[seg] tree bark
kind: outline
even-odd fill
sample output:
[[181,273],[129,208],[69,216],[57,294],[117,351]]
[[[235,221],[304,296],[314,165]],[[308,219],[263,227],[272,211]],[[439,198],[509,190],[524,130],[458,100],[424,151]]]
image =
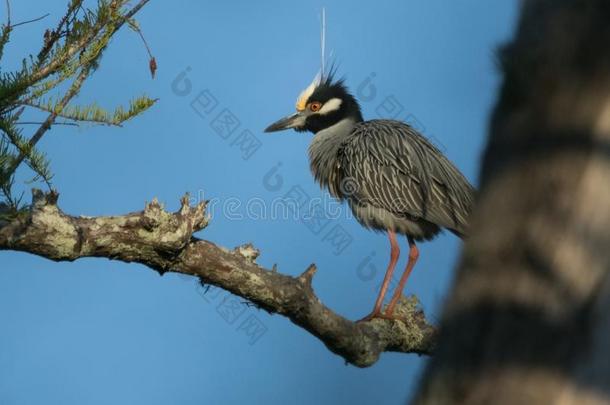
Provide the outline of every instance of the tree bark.
[[436,355],[431,359],[414,402],[420,404],[593,404],[610,403],[610,202],[610,3],[606,0],[532,0],[523,2],[516,38],[501,54],[504,81],[490,127],[490,135],[481,171],[481,188],[469,238],[466,242],[457,277],[445,307]]
[[193,233],[202,229],[208,224],[204,203],[190,208],[187,195],[183,198],[180,211],[168,214],[156,200],[146,206],[143,211],[115,217],[77,217],[64,214],[57,206],[58,195],[54,192],[47,194],[35,190],[30,209],[8,222],[0,223],[0,250],[12,250],[28,252],[56,261],[71,261],[86,257],[103,257],[126,262],[138,262],[163,274],[168,271],[198,276],[202,283],[215,285],[247,299],[270,313],[279,313],[317,337],[333,352],[341,356],[348,362],[359,367],[366,367],[375,363],[383,351],[429,354],[433,347],[436,333],[434,327],[428,324],[416,298],[403,300],[397,310],[401,320],[375,319],[369,322],[355,323],[340,316],[322,304],[313,292],[312,281],[316,268],[313,264],[298,277],[293,277],[260,267],[254,262],[259,252],[250,245],[241,246],[232,251],[193,237]]

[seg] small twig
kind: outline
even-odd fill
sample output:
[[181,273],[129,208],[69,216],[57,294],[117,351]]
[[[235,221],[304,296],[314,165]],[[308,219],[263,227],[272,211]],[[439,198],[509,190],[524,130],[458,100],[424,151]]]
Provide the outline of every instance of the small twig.
[[7,18],[7,27],[11,28],[11,16],[10,1],[8,0],[6,0]]
[[152,59],[153,57],[151,50],[145,38],[142,33],[140,28],[134,24],[131,24],[132,29],[137,32],[141,39],[150,58]]
[[150,48],[139,26],[134,22],[135,23],[129,23],[130,27],[138,34],[142,41],[149,56],[149,67],[151,74],[152,78],[154,79],[157,67],[156,60],[154,56],[153,56]]
[[17,118],[18,120],[23,112],[24,112],[25,108],[26,107],[22,106],[19,108],[16,105],[15,108],[18,108],[18,109],[13,116],[13,119],[17,120]]
[[[139,11],[149,0],[140,0],[138,4],[132,8],[129,12],[126,13],[122,22],[121,21],[121,25],[128,19],[129,19]],[[118,28],[117,29],[121,26],[120,25],[116,27]]]
[[42,20],[43,19],[50,15],[50,13],[47,13],[37,18],[21,22],[15,24],[10,26],[12,28],[14,28],[18,26],[27,24]]
[[[58,125],[73,126],[77,126],[78,128],[79,124],[78,123],[70,122],[55,122],[51,125]],[[29,122],[25,121],[23,122],[16,122],[17,125],[41,125],[44,123],[42,122]]]

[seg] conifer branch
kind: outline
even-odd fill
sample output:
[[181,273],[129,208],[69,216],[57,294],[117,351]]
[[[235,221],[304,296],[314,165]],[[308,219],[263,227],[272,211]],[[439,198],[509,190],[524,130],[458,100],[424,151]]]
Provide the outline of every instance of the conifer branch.
[[[30,140],[28,146],[32,150],[35,146],[49,129],[57,117],[68,103],[79,91],[91,70],[92,66],[91,65],[82,69],[80,73],[64,96],[56,107],[55,111],[52,112],[34,134]],[[8,171],[9,174],[14,173],[19,166],[28,155],[28,150],[21,150],[19,155],[15,160]]]

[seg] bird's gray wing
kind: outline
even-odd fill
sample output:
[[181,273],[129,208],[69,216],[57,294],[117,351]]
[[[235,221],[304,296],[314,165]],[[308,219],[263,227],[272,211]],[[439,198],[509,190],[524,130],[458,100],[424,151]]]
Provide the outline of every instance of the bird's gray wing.
[[350,140],[343,145],[340,152],[341,178],[339,187],[357,201],[385,209],[395,214],[423,219],[461,234],[465,233],[468,215],[472,206],[474,190],[457,168],[433,145],[409,125],[398,121],[388,120],[372,120],[357,125]]

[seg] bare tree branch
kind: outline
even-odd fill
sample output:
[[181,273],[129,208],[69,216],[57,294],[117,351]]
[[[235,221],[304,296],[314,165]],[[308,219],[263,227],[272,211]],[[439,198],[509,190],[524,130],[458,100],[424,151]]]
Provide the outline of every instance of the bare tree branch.
[[375,319],[369,322],[355,323],[340,316],[322,304],[313,292],[312,281],[316,268],[313,264],[298,277],[293,277],[260,267],[255,261],[258,252],[251,247],[229,250],[218,246],[211,242],[194,238],[192,234],[208,225],[204,203],[190,208],[187,196],[183,198],[180,211],[168,214],[156,200],[146,206],[143,211],[115,217],[75,217],[64,214],[56,205],[58,195],[54,192],[47,194],[35,190],[33,202],[29,211],[0,226],[0,250],[14,250],[28,252],[56,261],[71,261],[86,257],[103,257],[126,262],[139,262],[162,274],[168,271],[197,276],[205,283],[213,284],[251,301],[262,309],[283,315],[318,338],[333,352],[341,356],[348,362],[360,367],[366,367],[375,363],[383,351],[425,354],[432,353],[436,331],[426,320],[415,299],[404,299],[397,311],[402,320]]

